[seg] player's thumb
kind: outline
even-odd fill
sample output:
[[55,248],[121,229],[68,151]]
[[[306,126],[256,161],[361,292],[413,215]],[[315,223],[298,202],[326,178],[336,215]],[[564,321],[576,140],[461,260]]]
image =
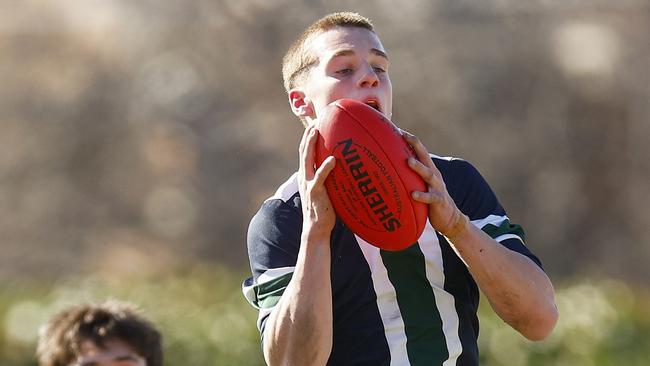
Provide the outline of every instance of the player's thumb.
[[336,162],[336,159],[332,156],[330,156],[325,159],[321,165],[317,170],[315,174],[315,179],[317,184],[322,184],[334,167]]

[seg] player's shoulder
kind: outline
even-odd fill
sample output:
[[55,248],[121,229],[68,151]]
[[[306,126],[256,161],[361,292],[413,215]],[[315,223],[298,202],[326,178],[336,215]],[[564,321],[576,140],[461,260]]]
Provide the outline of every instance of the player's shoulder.
[[462,158],[458,157],[438,155],[430,152],[429,155],[436,167],[441,173],[445,180],[451,179],[455,180],[459,179],[461,180],[474,178],[478,175],[480,175],[472,163]]
[[269,201],[279,200],[284,202],[288,202],[295,197],[298,192],[298,172],[294,172],[285,182],[281,184],[273,195],[265,200],[264,203],[271,202]]
[[278,187],[274,194],[263,201],[258,211],[251,221],[251,225],[262,224],[269,221],[273,221],[280,217],[294,216],[301,213],[300,201],[299,197],[297,173],[294,173],[283,183]]
[[432,160],[441,174],[450,195],[459,205],[464,205],[470,202],[477,202],[488,197],[492,197],[493,193],[487,182],[476,167],[467,160],[462,158],[436,155],[437,154],[429,154]]
[[274,194],[263,202],[256,214],[252,217],[248,227],[247,239],[249,254],[250,258],[262,258],[269,253],[269,248],[274,246],[279,247],[293,246],[298,247],[299,240],[302,224],[302,213],[300,205],[300,200],[298,192],[297,174],[294,174],[278,188]]

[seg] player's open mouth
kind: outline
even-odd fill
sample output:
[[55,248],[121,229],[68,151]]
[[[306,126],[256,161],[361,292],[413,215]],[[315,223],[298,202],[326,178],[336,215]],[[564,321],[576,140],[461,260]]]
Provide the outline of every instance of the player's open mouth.
[[376,100],[370,99],[371,100],[367,100],[364,102],[365,104],[370,106],[380,112],[381,112],[380,107],[379,109],[379,104]]

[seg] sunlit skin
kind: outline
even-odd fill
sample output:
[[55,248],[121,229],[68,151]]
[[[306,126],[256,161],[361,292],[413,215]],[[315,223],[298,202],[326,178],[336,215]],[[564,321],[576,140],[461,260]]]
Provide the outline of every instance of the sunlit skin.
[[392,113],[392,87],[388,72],[389,66],[389,61],[384,48],[376,34],[363,28],[348,28],[338,27],[318,35],[312,42],[311,48],[318,61],[310,71],[307,81],[303,85],[289,91],[289,98],[292,109],[297,116],[306,118],[309,124],[313,124],[317,118],[319,111],[333,101],[344,98],[354,99],[364,102],[375,101],[380,111],[390,118]]
[[[392,112],[392,88],[388,73],[388,57],[377,35],[363,28],[337,27],[318,35],[312,42],[311,51],[319,58],[303,85],[289,91],[289,100],[293,113],[308,122],[299,147],[300,162],[298,180],[303,216],[301,243],[293,276],[278,304],[269,317],[265,331],[264,355],[268,365],[325,365],[330,355],[333,335],[330,238],[336,217],[323,183],[336,163],[331,155],[319,167],[315,167],[315,149],[318,133],[315,127],[319,111],[331,102],[343,98],[349,98],[373,105],[390,119]],[[422,177],[428,186],[427,192],[412,192],[413,199],[429,205],[429,220],[433,227],[444,235],[449,234],[454,249],[467,265],[474,279],[498,315],[528,339],[537,340],[545,338],[553,328],[558,317],[553,288],[546,274],[528,258],[505,247],[471,224],[461,225],[458,231],[458,220],[465,217],[448,193],[441,174],[432,162],[427,149],[416,136],[404,131],[403,137],[415,150],[417,157],[408,161],[409,166]]]
[[134,351],[125,343],[117,339],[109,339],[103,343],[103,347],[100,347],[90,340],[83,341],[81,345],[81,356],[71,366],[146,366],[147,364],[145,359]]

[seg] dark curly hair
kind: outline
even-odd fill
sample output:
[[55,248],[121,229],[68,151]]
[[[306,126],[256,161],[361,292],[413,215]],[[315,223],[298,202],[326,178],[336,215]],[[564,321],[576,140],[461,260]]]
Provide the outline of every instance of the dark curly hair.
[[131,304],[110,300],[99,304],[86,304],[69,308],[53,316],[48,323],[41,328],[37,351],[37,355],[40,366],[68,366],[80,356],[80,345],[88,339],[101,348],[106,341],[117,339],[125,343],[146,360],[147,366],[163,366],[162,336],[152,323],[141,316],[137,308]]

